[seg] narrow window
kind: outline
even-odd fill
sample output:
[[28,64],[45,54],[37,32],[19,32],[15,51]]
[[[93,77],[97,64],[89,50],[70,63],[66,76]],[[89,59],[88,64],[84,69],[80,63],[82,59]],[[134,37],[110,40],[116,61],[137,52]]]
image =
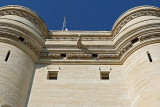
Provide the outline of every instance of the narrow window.
[[137,38],[136,38],[132,40],[132,44],[134,44],[140,40]]
[[66,54],[61,54],[61,57],[66,58]]
[[149,51],[147,51],[147,55],[150,62],[152,62],[152,59]]
[[109,72],[100,72],[101,79],[104,80],[109,80]]
[[58,72],[59,71],[48,71],[48,79],[51,80],[57,80]]
[[19,36],[19,41],[23,42],[24,40],[24,38],[20,37]]
[[6,56],[5,61],[7,62],[10,55],[11,51],[9,50]]
[[97,54],[92,54],[93,59],[94,58],[97,58]]

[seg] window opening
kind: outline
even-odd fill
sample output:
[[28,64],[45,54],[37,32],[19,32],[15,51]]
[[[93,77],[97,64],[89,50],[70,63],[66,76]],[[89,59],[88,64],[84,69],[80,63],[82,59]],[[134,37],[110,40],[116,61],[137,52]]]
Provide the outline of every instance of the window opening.
[[97,54],[92,54],[93,59],[94,58],[97,58]]
[[147,55],[150,62],[152,62],[152,58],[151,55],[149,51],[147,51]]
[[59,71],[48,71],[48,79],[51,80],[57,80],[58,72]]
[[132,44],[134,44],[140,40],[137,38],[136,38],[132,40]]
[[101,78],[103,80],[109,80],[109,72],[100,72]]
[[24,40],[24,38],[20,37],[19,38],[19,39],[22,43]]
[[6,56],[5,61],[7,62],[9,58],[11,51],[9,50]]
[[61,54],[61,57],[66,58],[66,54]]

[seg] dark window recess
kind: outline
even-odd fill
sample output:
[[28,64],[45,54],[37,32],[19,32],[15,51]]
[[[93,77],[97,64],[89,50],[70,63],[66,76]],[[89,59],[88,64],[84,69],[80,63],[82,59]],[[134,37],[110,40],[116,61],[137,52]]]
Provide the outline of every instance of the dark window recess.
[[24,38],[20,37],[19,36],[19,41],[23,42],[24,40]]
[[103,80],[109,80],[109,72],[100,72],[101,78]]
[[97,54],[92,54],[93,59],[94,58],[97,58]]
[[9,50],[6,56],[5,61],[7,62],[9,58],[11,51]]
[[66,54],[61,54],[61,57],[65,58],[66,56]]
[[152,62],[152,58],[151,55],[149,51],[147,51],[147,55],[150,62]]
[[57,80],[58,72],[59,71],[48,71],[48,79],[51,80]]
[[132,44],[134,44],[140,40],[137,38],[136,38],[132,40]]

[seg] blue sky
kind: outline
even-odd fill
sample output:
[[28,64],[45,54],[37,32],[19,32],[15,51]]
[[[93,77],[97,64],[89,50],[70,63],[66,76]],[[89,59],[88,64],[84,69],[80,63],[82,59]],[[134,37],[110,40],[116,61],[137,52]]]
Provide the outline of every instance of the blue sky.
[[67,18],[68,29],[71,30],[85,30],[102,31],[106,30],[109,31],[111,30],[113,25],[120,15],[122,14],[129,9],[137,6],[146,5],[150,5],[160,7],[160,0],[0,0],[0,6],[11,5],[19,5],[27,7],[39,14],[46,24],[49,30],[60,30],[62,29],[63,19],[65,14]]

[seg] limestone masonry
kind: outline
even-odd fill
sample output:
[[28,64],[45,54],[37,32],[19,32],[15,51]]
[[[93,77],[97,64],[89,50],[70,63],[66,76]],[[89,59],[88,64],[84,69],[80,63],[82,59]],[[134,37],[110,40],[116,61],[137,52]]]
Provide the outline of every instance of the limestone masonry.
[[47,29],[47,27],[40,17],[34,12],[26,7],[11,5],[11,6],[0,7],[0,107],[160,107],[160,8],[149,6],[141,6],[130,9],[119,17],[113,26],[112,31],[52,31]]

